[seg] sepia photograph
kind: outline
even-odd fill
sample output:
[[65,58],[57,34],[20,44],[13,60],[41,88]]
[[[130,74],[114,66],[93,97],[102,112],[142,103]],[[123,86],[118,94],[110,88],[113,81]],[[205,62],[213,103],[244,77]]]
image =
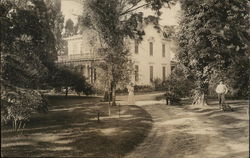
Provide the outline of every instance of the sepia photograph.
[[250,45],[250,2],[246,0],[0,0],[0,42],[1,61],[0,65],[1,101],[1,158],[33,158],[37,157],[50,158],[59,158],[63,157],[76,158],[249,158],[249,147]]

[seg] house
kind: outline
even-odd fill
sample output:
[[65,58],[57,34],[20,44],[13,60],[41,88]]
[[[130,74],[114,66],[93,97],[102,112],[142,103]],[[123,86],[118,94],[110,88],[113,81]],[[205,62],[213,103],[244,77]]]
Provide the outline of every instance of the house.
[[[159,79],[163,81],[167,79],[171,72],[171,46],[173,43],[171,38],[164,38],[162,32],[154,28],[153,24],[149,24],[144,27],[145,36],[143,36],[143,40],[139,42],[135,40],[129,40],[129,47],[131,51],[132,57],[133,62],[134,60],[134,68],[135,72],[132,83],[133,82],[137,85],[151,85],[155,79]],[[87,78],[90,83],[94,84],[97,78],[98,78],[98,74],[96,70],[95,63],[102,59],[98,55],[97,51],[91,45],[89,37],[92,31],[84,31],[82,35],[76,35],[63,39],[67,41],[68,52],[66,54],[58,56],[58,64],[71,65],[75,67],[75,68]]]

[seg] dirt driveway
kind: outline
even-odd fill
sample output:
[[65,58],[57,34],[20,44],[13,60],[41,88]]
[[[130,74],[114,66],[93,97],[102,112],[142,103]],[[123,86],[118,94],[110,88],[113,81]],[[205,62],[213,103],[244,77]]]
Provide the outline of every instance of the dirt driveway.
[[172,106],[168,106],[161,102],[143,101],[137,101],[136,104],[144,108],[147,112],[151,114],[153,121],[153,127],[147,138],[132,152],[128,154],[125,158],[248,158],[249,146],[248,142],[249,138],[248,130],[249,126],[249,121],[246,110],[248,103],[247,101],[233,101],[229,102],[235,111],[233,112],[224,112],[219,110],[215,102],[210,102],[210,107],[204,108],[196,108],[188,106],[180,107]]

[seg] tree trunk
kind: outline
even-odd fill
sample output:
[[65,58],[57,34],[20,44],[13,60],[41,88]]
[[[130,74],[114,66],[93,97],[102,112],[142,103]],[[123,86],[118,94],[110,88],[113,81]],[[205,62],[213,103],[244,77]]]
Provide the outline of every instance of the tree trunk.
[[113,83],[111,87],[112,87],[112,106],[116,106],[116,84]]
[[205,106],[207,105],[207,101],[208,89],[209,85],[204,79],[200,79],[196,81],[197,87],[197,88],[194,92],[194,96],[193,105],[201,106]]
[[111,98],[110,95],[110,91],[108,91],[108,115],[110,116],[111,115],[110,102]]
[[207,104],[207,100],[206,96],[204,92],[195,92],[194,99],[192,104],[195,105],[206,106]]
[[65,98],[67,98],[68,94],[68,87],[66,87],[65,94]]

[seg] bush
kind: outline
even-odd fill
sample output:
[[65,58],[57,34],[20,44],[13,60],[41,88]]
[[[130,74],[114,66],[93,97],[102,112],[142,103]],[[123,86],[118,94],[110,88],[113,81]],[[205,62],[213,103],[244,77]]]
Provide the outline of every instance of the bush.
[[150,92],[154,91],[154,88],[152,86],[148,85],[135,85],[134,87],[134,91],[137,92]]
[[30,89],[19,88],[14,86],[2,83],[1,84],[2,91],[1,96],[1,124],[6,124],[4,123],[12,122],[14,131],[18,131],[21,128],[23,128],[25,124],[30,118],[33,112],[42,112],[46,113],[48,110],[48,102],[46,98],[38,91]]
[[54,67],[53,71],[51,71],[51,75],[49,79],[49,82],[50,86],[55,87],[53,88],[60,89],[65,88],[65,93],[66,97],[70,89],[74,91],[79,95],[82,93],[89,95],[94,93],[94,90],[92,86],[86,81],[85,77],[80,74],[81,73],[74,72],[72,67],[68,67],[64,66],[65,67]]
[[153,81],[154,89],[154,90],[158,91],[165,90],[165,88],[164,83],[166,83],[161,80],[162,79],[157,78]]
[[167,91],[164,96],[165,96],[165,98],[168,105],[168,101],[170,101],[170,104],[173,105],[180,104],[181,99],[179,95],[176,93],[169,91]]
[[184,71],[184,70],[181,65],[177,65],[174,69],[171,74],[165,82],[165,88],[167,92],[166,91],[165,97],[170,100],[171,104],[174,103],[179,103],[181,99],[182,98],[186,97],[190,97],[192,93],[192,89],[194,88],[194,82],[187,77]]
[[115,91],[118,93],[128,93],[128,89],[126,88],[119,88]]

